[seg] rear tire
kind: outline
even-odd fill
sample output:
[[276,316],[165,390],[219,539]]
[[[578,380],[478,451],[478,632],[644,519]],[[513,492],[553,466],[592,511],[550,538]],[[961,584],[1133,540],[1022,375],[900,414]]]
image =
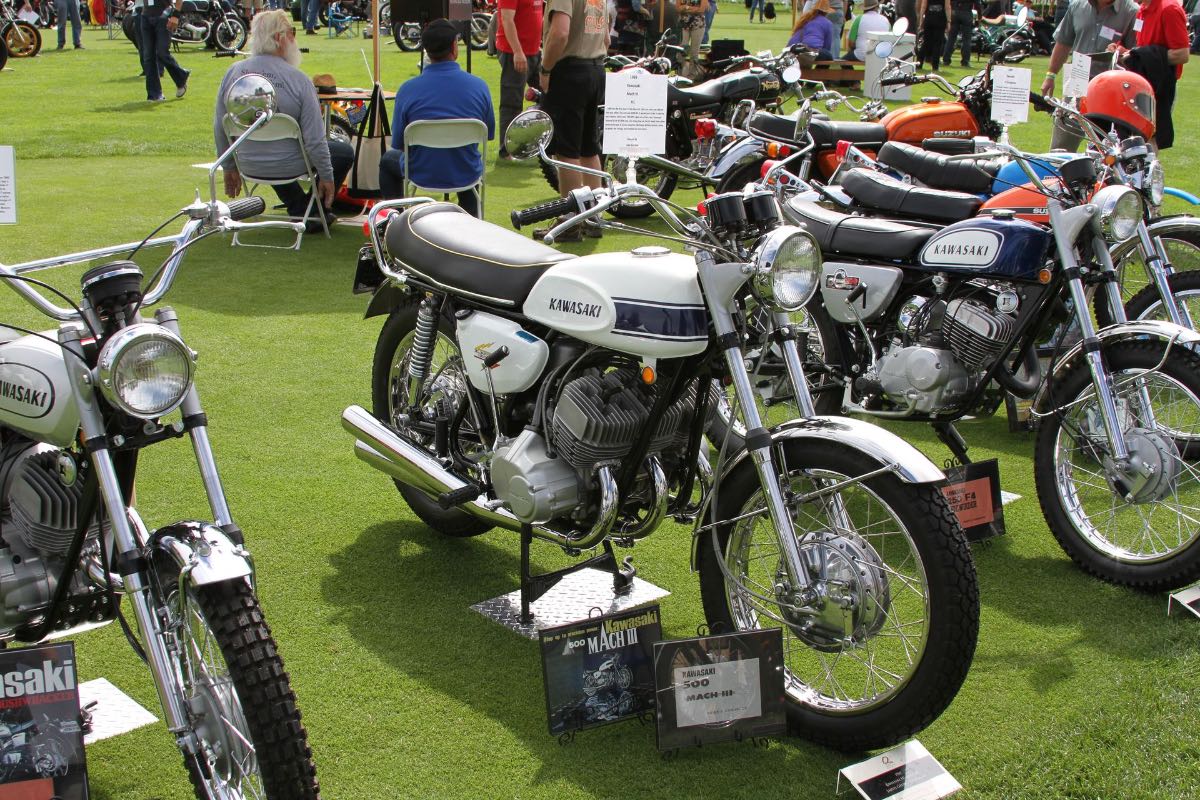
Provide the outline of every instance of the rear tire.
[[[784,607],[778,599],[761,600],[748,592],[773,596],[782,558],[777,537],[766,515],[721,524],[716,530],[717,550],[708,534],[699,544],[699,567],[703,605],[709,629],[731,631],[775,627],[783,629],[788,732],[841,750],[860,751],[885,747],[908,738],[934,721],[950,704],[967,675],[978,638],[979,595],[973,562],[964,535],[944,497],[935,486],[904,484],[892,473],[846,487],[838,493],[855,531],[833,524],[833,513],[819,501],[795,507],[793,514],[802,554],[825,566],[812,568],[810,577],[839,600],[859,603],[851,645],[826,632],[827,618]],[[790,439],[779,448],[784,463],[775,465],[787,485],[802,494],[817,480],[836,481],[874,471],[879,465],[860,452],[832,442]],[[723,483],[715,500],[717,519],[731,519],[763,505],[759,476],[748,460]],[[724,568],[739,580],[728,580]]]
[[[406,366],[416,326],[419,302],[412,300],[392,311],[385,323],[376,345],[372,375],[372,399],[374,416],[390,427],[400,430],[397,417],[402,410]],[[430,374],[426,381],[426,392],[421,401],[423,406],[436,401],[434,394],[455,401],[454,394],[469,390],[466,376],[463,372],[456,344],[451,333],[453,322],[442,317],[439,322]],[[453,537],[472,537],[490,530],[491,526],[461,509],[444,509],[434,500],[419,490],[398,481],[394,481],[399,492],[416,515],[427,525],[442,534]]]
[[394,22],[392,26],[393,38],[400,50],[407,52],[415,52],[420,50],[420,27],[418,24],[409,22]]

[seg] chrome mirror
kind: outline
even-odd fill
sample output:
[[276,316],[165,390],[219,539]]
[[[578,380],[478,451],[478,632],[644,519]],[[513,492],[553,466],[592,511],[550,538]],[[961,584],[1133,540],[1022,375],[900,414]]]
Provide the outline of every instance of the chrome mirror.
[[891,33],[898,38],[908,32],[909,22],[907,17],[901,16],[896,20],[891,29]]
[[275,112],[277,108],[276,92],[271,82],[260,74],[249,73],[238,78],[230,87],[225,96],[225,105],[227,113],[236,125],[242,128],[249,128],[258,118],[265,116],[269,119]]
[[508,127],[504,134],[505,151],[518,160],[525,160],[537,156],[542,146],[548,145],[553,135],[553,122],[547,113],[539,109],[530,109],[516,116]]

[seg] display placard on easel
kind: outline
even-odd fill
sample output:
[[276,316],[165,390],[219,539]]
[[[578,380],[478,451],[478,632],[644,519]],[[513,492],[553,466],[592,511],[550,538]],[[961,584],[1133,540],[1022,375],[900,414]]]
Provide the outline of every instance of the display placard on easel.
[[1063,91],[1063,97],[1081,97],[1086,94],[1087,87],[1091,77],[1092,63],[1091,57],[1081,52],[1074,51],[1070,62],[1064,72]]
[[1170,594],[1168,604],[1168,617],[1176,605],[1200,618],[1200,585],[1196,585]]
[[994,66],[991,71],[992,87],[991,119],[1004,125],[1010,125],[1028,122],[1029,96],[1032,78],[1031,70],[1024,68],[1001,66]]
[[866,800],[934,800],[952,795],[963,787],[929,752],[920,742],[914,739],[877,756],[839,770],[837,792],[843,792],[843,778]]
[[666,751],[712,743],[779,735],[786,731],[782,632],[778,628],[660,642],[654,646],[654,674],[657,700],[656,727],[658,749]]
[[549,733],[559,735],[603,725],[643,714],[651,710],[654,704],[653,644],[662,638],[659,605],[651,605],[620,613],[596,617],[539,632],[540,636]]
[[950,467],[946,470],[947,482],[942,488],[942,492],[964,531],[968,540],[974,542],[1002,535],[1006,532],[1003,511],[1003,499],[1000,487],[998,459],[989,459]]
[[5,767],[0,773],[0,797],[39,797],[66,800],[86,800],[89,796],[73,642],[0,651],[0,683],[4,688],[0,703],[0,727],[5,733],[0,739],[0,761]]
[[666,153],[667,101],[667,76],[652,74],[642,69],[631,69],[606,74],[604,119],[602,149],[605,154],[624,156],[640,156]]
[[16,197],[15,162],[14,150],[13,146],[0,146],[0,224],[17,224]]

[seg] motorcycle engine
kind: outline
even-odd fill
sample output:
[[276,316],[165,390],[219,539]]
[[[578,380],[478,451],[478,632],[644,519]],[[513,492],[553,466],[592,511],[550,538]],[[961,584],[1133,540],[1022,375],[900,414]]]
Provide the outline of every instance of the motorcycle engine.
[[[543,522],[584,508],[597,466],[617,466],[631,451],[655,404],[655,390],[640,383],[637,368],[625,367],[605,372],[591,368],[564,384],[546,429],[555,456],[551,457],[543,433],[527,428],[513,441],[497,449],[492,462],[492,482],[498,497],[506,502],[517,517],[526,522]],[[650,454],[661,452],[675,445],[681,450],[687,439],[687,421],[695,405],[694,388],[668,409],[656,431],[651,434]]]
[[[18,625],[30,622],[44,610],[52,597],[75,533],[82,492],[81,481],[75,479],[74,468],[60,461],[61,450],[17,440],[5,446],[0,467],[0,480],[4,501],[0,508],[0,635]],[[93,602],[106,603],[102,592],[76,574],[72,579],[80,582],[77,595],[93,594]],[[89,551],[94,555],[98,548],[99,525],[93,525],[88,533]],[[72,605],[84,618],[95,609],[87,602]],[[63,618],[59,621],[69,625],[81,620]]]
[[[1012,293],[1001,290],[946,301],[915,296],[905,303],[900,322],[913,345],[891,347],[880,359],[877,376],[884,395],[921,413],[932,413],[952,409],[977,387],[980,374],[989,367],[1010,341],[1016,330],[1016,319],[1008,309]],[[978,298],[993,298],[992,308]]]
[[198,42],[208,38],[210,31],[210,24],[203,16],[197,13],[184,11],[180,17],[180,23],[175,33],[177,38]]

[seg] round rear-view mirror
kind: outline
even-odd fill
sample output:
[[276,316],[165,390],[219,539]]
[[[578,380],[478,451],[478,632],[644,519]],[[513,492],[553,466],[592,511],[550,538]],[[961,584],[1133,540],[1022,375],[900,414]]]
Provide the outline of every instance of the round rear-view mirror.
[[548,144],[553,134],[553,122],[547,113],[539,109],[529,109],[515,117],[504,133],[505,148],[508,154],[519,160],[528,159],[538,155],[541,147]]

